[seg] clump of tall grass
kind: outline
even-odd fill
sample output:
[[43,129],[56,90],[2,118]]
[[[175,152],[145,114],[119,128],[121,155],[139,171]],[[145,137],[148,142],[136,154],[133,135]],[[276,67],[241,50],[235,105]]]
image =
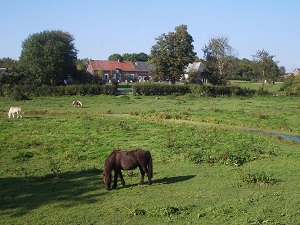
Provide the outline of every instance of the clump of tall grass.
[[271,176],[273,175],[265,172],[266,171],[258,170],[260,171],[255,171],[253,172],[249,171],[245,172],[245,171],[241,173],[241,179],[243,182],[261,185],[268,185],[276,183],[276,179],[275,179]]

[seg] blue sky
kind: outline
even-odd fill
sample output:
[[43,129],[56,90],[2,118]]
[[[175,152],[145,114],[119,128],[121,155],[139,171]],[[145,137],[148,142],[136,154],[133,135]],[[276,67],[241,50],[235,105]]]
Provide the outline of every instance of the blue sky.
[[18,59],[22,50],[22,43],[29,35],[47,30],[61,30],[70,33],[74,38],[75,47],[78,51],[78,58],[107,59],[111,54],[138,53],[143,52],[149,55],[152,46],[156,43],[155,39],[164,33],[173,32],[175,27],[183,24],[188,26],[188,31],[194,39],[194,50],[201,59],[203,55],[201,48],[207,44],[210,38],[224,36],[229,39],[229,43],[235,50],[238,58],[245,58],[252,59],[258,50],[265,50],[276,56],[274,60],[279,61],[279,66],[285,66],[287,73],[300,66],[300,0],[150,0],[146,1],[140,0],[52,0],[0,0],[1,15],[0,24],[1,31],[0,36],[0,58],[7,57]]

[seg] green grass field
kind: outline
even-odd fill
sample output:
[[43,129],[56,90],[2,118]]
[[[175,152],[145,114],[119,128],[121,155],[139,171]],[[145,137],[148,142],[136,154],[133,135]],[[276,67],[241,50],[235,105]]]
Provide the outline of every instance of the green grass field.
[[[0,224],[7,224],[300,224],[300,194],[299,189],[300,143],[282,139],[279,134],[300,135],[299,99],[278,97],[254,98],[193,98],[189,96],[164,96],[157,100],[155,96],[150,97],[127,95],[125,96],[91,96],[35,98],[29,101],[14,102],[7,98],[0,98],[0,200]],[[137,185],[140,177],[138,170],[123,172],[127,187],[106,191],[102,179],[102,171],[105,158],[115,149],[134,149],[136,148],[151,150],[154,162],[154,172],[153,185]],[[23,119],[8,119],[7,114],[9,106],[22,106]],[[73,100],[83,101],[83,108],[75,108],[71,106]],[[255,129],[258,132],[247,132]]]

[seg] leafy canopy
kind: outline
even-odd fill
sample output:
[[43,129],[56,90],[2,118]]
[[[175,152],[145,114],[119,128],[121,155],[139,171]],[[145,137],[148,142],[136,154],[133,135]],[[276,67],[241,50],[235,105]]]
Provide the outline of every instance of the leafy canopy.
[[257,71],[262,79],[273,79],[276,77],[278,78],[281,74],[280,68],[278,66],[278,62],[274,60],[275,55],[270,55],[268,51],[266,51],[263,49],[262,51],[258,50],[254,56],[253,54],[254,63],[255,61]]
[[209,41],[208,45],[203,48],[206,70],[205,75],[209,82],[215,85],[218,85],[225,84],[229,75],[232,73],[232,61],[234,57],[232,48],[229,44],[229,39],[226,37],[214,37],[209,40]]
[[185,67],[190,63],[194,62],[196,54],[194,51],[193,40],[192,36],[187,32],[187,25],[181,25],[175,28],[175,32],[170,32],[167,34],[163,34],[156,39],[156,44],[152,47],[149,62],[155,64],[155,68],[151,71],[151,75],[158,80],[169,81],[173,83],[181,78],[184,72]]
[[138,61],[145,62],[147,62],[149,57],[146,53],[140,52],[142,53],[126,53],[122,55],[115,53],[109,56],[108,59],[109,60],[113,60],[118,61],[116,60],[125,61],[130,61],[134,63]]
[[52,31],[44,31],[30,35],[22,44],[22,50],[19,62],[19,73],[25,77],[25,83],[30,83],[38,85],[57,85],[63,82],[62,81],[76,72],[76,67],[77,51],[73,43],[74,39],[69,33],[58,30]]

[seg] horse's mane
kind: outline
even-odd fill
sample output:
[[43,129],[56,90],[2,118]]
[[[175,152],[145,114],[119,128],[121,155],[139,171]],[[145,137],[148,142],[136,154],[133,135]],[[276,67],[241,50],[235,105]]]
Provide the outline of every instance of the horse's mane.
[[113,165],[115,159],[115,155],[118,150],[116,150],[112,152],[107,158],[104,165],[104,171],[103,171],[106,176],[107,174],[108,178],[112,179],[111,178],[109,175],[111,174],[111,169]]

